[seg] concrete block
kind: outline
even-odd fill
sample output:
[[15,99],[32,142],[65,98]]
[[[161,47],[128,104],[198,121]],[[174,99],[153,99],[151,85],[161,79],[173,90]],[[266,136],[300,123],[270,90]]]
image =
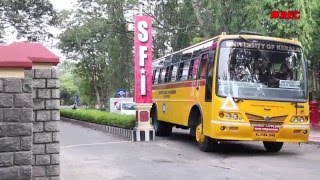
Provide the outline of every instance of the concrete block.
[[7,108],[9,109],[4,109],[4,120],[2,121],[9,122],[19,122],[20,120],[20,115],[21,109],[17,108]]
[[36,165],[50,165],[50,155],[48,155],[44,154],[46,155],[36,155],[35,164]]
[[46,172],[47,176],[56,176],[60,174],[60,169],[59,165],[53,165],[49,166],[46,166]]
[[19,169],[19,175],[21,180],[28,180],[32,178],[31,176],[32,174],[32,170],[31,165],[27,165],[29,166],[20,166]]
[[52,70],[51,74],[52,72],[52,78],[55,79],[59,79],[59,73],[57,69],[52,69],[51,72]]
[[20,122],[32,122],[33,120],[33,109],[31,108],[22,108],[20,112]]
[[23,92],[31,93],[33,89],[33,80],[30,78],[26,78],[22,80],[22,84]]
[[45,154],[45,144],[33,144],[32,148],[32,152],[34,155]]
[[0,79],[0,92],[4,92],[4,84],[2,79]]
[[38,89],[37,92],[38,90],[38,94],[37,98],[44,99],[50,99],[51,97],[51,90],[49,89]]
[[33,125],[33,132],[43,132],[44,130],[44,122],[34,122]]
[[34,110],[38,110],[45,109],[45,100],[43,99],[33,99],[33,106]]
[[33,79],[33,89],[44,88],[46,88],[46,80],[44,79]]
[[11,152],[7,153],[0,153],[0,168],[2,167],[6,167],[14,165],[13,164],[13,153]]
[[51,179],[49,180],[60,180],[60,177],[58,176],[51,176]]
[[58,79],[47,79],[47,86],[45,87],[50,88],[59,88],[60,86],[60,80]]
[[31,158],[32,160],[31,155],[32,157],[31,151],[26,151],[24,152],[16,152],[14,155],[14,164],[17,165],[31,165]]
[[1,93],[0,94],[0,108],[8,108],[13,107],[13,94]]
[[20,150],[20,137],[3,137],[1,138],[0,139],[0,152],[5,152],[16,151]]
[[34,133],[34,143],[47,143],[52,142],[52,133],[48,132],[43,132],[41,133]]
[[45,174],[46,172],[45,166],[32,166],[32,173],[33,177],[39,177],[47,175]]
[[60,164],[60,155],[58,154],[51,154],[51,163],[52,165],[59,164]]
[[3,110],[3,108],[0,108],[0,121],[1,123],[4,119]]
[[54,143],[50,144],[46,144],[46,154],[48,154],[59,153],[60,151],[60,144],[58,143]]
[[52,134],[52,138],[53,142],[59,142],[60,140],[60,132],[53,132]]
[[24,71],[25,77],[26,78],[32,78],[30,79],[34,78],[34,70],[26,70]]
[[37,117],[36,121],[50,121],[51,119],[51,115],[50,111],[46,110],[44,111],[37,111],[36,114],[37,112]]
[[60,111],[58,110],[52,110],[51,113],[51,120],[54,121],[59,121],[60,119]]
[[58,99],[54,99],[50,100],[46,100],[46,109],[53,110],[61,109],[60,108],[60,100]]
[[60,98],[60,89],[51,89],[51,98]]
[[21,107],[32,108],[33,106],[32,94],[30,93],[22,93],[18,94],[15,94],[14,97],[14,106],[18,108]]
[[0,168],[0,178],[3,180],[18,180],[19,178],[19,167],[15,166],[16,167],[10,167]]
[[4,79],[4,86],[5,92],[9,93],[13,93],[22,92],[22,83],[21,79],[17,79],[11,78],[13,79]]
[[7,137],[25,136],[31,136],[32,132],[32,124],[30,123],[2,123],[4,124],[0,124],[0,137],[6,136]]
[[59,125],[57,121],[52,121],[48,122],[45,122],[45,131],[50,132],[54,131],[53,132],[59,131]]
[[26,151],[27,151],[31,150],[32,142],[32,137],[30,136],[24,136],[26,137],[21,137],[21,142],[20,147],[21,145],[20,149]]
[[51,78],[51,70],[47,69],[35,69],[35,77],[36,79],[45,78]]

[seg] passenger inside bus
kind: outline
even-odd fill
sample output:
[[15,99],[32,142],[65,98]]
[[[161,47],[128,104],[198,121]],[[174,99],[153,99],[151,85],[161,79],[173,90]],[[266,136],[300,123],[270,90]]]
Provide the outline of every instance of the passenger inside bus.
[[200,79],[205,79],[206,77],[207,62],[207,56],[205,55],[203,55],[201,59],[201,64],[200,75]]
[[280,67],[280,72],[276,73],[275,77],[277,78],[275,79],[282,80],[293,80],[293,73],[291,69],[290,70],[286,63],[282,63]]

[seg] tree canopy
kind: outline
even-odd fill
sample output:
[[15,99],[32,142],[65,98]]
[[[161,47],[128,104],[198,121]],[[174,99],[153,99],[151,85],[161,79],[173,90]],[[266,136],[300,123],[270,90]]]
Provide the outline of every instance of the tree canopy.
[[[320,1],[316,0],[231,0],[150,0],[144,0],[143,13],[152,17],[154,33],[153,42],[153,58],[158,58],[170,52],[178,50],[225,32],[229,34],[237,33],[241,30],[247,30],[259,32],[269,36],[288,38],[297,38],[302,44],[307,58],[317,65],[319,60],[320,34]],[[79,0],[77,9],[73,12],[65,12],[59,17],[59,21],[66,30],[60,37],[61,42],[59,46],[75,63],[75,67],[73,73],[79,80],[77,84],[80,94],[86,98],[88,103],[99,104],[100,109],[105,105],[108,98],[114,95],[115,90],[119,88],[131,89],[133,85],[133,17],[138,11],[138,0]],[[300,20],[271,19],[270,14],[273,9],[283,11],[300,10]]]

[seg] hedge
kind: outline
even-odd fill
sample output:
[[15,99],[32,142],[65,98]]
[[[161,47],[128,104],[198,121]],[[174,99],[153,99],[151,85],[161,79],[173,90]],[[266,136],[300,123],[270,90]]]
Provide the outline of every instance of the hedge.
[[124,128],[129,129],[131,129],[135,124],[135,116],[122,115],[120,114],[97,110],[91,109],[75,109],[77,110],[69,109],[61,109],[60,112],[61,116],[63,117],[80,120],[80,121],[84,121],[111,126]]

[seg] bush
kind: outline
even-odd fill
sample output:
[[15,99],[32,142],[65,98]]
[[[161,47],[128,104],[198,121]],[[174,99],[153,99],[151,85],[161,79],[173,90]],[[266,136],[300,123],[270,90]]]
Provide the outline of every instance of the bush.
[[135,116],[121,115],[116,113],[112,113],[104,111],[97,110],[91,109],[87,110],[83,109],[75,109],[77,110],[69,109],[61,109],[60,112],[62,117],[70,118],[75,119],[82,121],[84,121],[111,126],[124,128],[128,129],[132,128],[135,124]]

